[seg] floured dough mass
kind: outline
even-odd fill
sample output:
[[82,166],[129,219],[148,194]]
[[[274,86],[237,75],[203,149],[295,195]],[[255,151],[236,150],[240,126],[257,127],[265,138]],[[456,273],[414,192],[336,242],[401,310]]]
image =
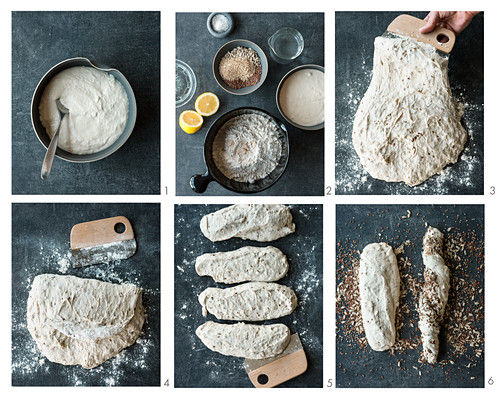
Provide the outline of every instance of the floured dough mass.
[[198,275],[203,276],[211,276],[215,282],[230,284],[252,281],[270,282],[278,280],[285,276],[288,271],[289,266],[286,256],[277,248],[271,246],[263,247],[256,247],[246,246],[237,250],[228,252],[208,253],[197,257],[195,268]]
[[252,359],[262,359],[278,355],[283,352],[290,340],[290,332],[287,326],[283,324],[255,325],[242,323],[232,324],[221,324],[209,321],[196,329],[196,334],[207,347],[213,351],[218,352],[224,355],[242,357]]
[[448,77],[448,59],[442,56],[431,46],[409,38],[396,38],[376,37],[372,80],[357,111],[353,126],[353,144],[364,167],[372,177],[390,182],[404,182],[411,186],[420,184],[443,169],[448,164],[457,162],[467,140],[468,135],[460,122],[463,112],[460,104],[452,97]]
[[96,367],[135,342],[139,336],[145,319],[145,313],[142,303],[142,290],[133,284],[113,284],[91,279],[49,274],[43,274],[35,277],[29,296],[27,306],[27,320],[28,328],[39,349],[50,361],[67,365],[75,365],[79,364],[88,369]]
[[257,321],[274,319],[291,314],[297,306],[297,298],[293,290],[288,287],[274,283],[251,282],[224,289],[214,288],[208,288],[199,295],[199,301],[202,306],[203,315],[206,316],[208,312],[215,315],[219,319],[226,320],[249,321]]
[[400,279],[396,256],[391,246],[386,243],[373,243],[366,246],[361,255],[359,275],[359,286],[363,324],[367,340],[371,348],[376,351],[385,351],[394,345],[396,336],[395,321],[396,309],[398,305],[400,293]]
[[450,277],[449,268],[445,265],[442,248],[444,236],[437,228],[429,227],[423,239],[423,249],[422,256],[425,267],[424,274],[424,285],[419,298],[418,308],[419,314],[419,328],[422,334],[422,341],[423,347],[421,360],[431,363],[436,363],[439,350],[439,335],[440,329],[448,299],[448,295],[450,287]]
[[45,88],[41,98],[39,107],[40,119],[48,134],[52,138],[57,129],[60,119],[55,100],[59,99],[64,106],[69,109],[69,113],[63,118],[59,135],[58,147],[74,154],[92,154],[105,149],[113,144],[121,135],[125,127],[128,117],[128,100],[126,92],[119,82],[110,74],[91,67],[80,66],[65,69],[52,78]]
[[220,210],[203,217],[200,222],[200,228],[204,235],[213,242],[226,240],[235,237],[263,242],[272,241],[278,239],[294,232],[295,228],[289,208],[283,205],[267,204],[238,204]]

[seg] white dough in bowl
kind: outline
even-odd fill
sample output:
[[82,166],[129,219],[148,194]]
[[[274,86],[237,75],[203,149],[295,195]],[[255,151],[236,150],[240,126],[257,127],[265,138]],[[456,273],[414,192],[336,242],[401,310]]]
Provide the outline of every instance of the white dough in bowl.
[[318,125],[324,122],[324,100],[325,96],[324,87],[324,72],[311,68],[296,71],[287,78],[283,84],[279,96],[279,102],[283,112],[290,120],[299,125],[309,127]]
[[64,106],[69,109],[69,114],[64,117],[59,134],[58,147],[74,154],[92,154],[108,148],[120,137],[126,125],[128,117],[128,100],[126,92],[120,83],[109,73],[91,67],[79,66],[65,69],[52,78],[45,88],[41,98],[39,107],[40,119],[48,134],[52,138],[57,129],[60,119],[55,100],[59,99]]

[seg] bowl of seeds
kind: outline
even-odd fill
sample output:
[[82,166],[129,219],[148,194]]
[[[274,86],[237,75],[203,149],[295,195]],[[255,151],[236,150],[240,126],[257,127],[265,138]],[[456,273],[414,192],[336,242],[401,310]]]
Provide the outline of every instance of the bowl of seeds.
[[268,72],[268,65],[266,56],[262,49],[254,43],[248,40],[239,39],[228,42],[221,47],[216,54],[213,61],[213,73],[217,82],[223,89],[232,94],[239,95],[245,95],[253,92],[259,88],[265,80]]

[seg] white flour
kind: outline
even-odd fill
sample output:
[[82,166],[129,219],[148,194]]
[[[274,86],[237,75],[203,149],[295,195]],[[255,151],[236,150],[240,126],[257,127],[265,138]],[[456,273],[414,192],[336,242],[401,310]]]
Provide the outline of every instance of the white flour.
[[278,127],[271,119],[255,114],[244,114],[230,119],[219,130],[213,144],[213,158],[218,169],[228,178],[236,181],[252,183],[269,175],[276,167],[281,156],[281,145]]

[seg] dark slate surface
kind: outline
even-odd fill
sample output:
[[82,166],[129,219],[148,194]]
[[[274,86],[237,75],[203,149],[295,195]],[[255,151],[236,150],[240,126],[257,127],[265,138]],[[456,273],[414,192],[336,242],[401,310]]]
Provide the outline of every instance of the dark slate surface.
[[[209,13],[176,13],[176,57],[190,65],[197,77],[197,89],[192,99],[185,105],[176,109],[176,195],[196,195],[188,185],[191,175],[205,173],[206,167],[203,158],[203,150],[205,135],[212,123],[221,115],[236,108],[244,106],[253,106],[263,109],[283,121],[275,102],[276,89],[281,78],[290,70],[302,64],[316,64],[324,66],[324,15],[320,13],[240,13],[232,14],[236,26],[229,36],[223,39],[218,39],[210,35],[206,27],[206,21]],[[324,179],[324,129],[311,132],[302,131],[285,122],[289,133],[290,149],[290,157],[287,169],[279,181],[259,195],[323,195]],[[226,92],[217,84],[212,72],[212,62],[217,51],[226,43],[236,39],[246,39],[252,41],[261,47],[268,58],[269,72],[264,84],[253,93],[242,96],[233,95]],[[296,60],[286,65],[279,64],[271,59],[267,40],[278,28],[290,26],[300,31],[304,38],[304,51]],[[204,125],[197,133],[190,135],[184,133],[177,123],[181,111],[193,109],[197,96],[210,90],[219,97],[221,105],[217,113],[213,116],[204,118]],[[212,181],[204,195],[237,195]]]
[[[160,386],[160,210],[158,204],[60,204],[13,204],[12,227],[12,386],[102,386],[107,385],[130,386]],[[42,355],[27,329],[26,318],[26,304],[34,276],[45,273],[73,275],[84,278],[91,278],[113,283],[134,283],[143,289],[143,300],[147,315],[146,322],[138,342],[124,350],[116,357],[91,370],[84,369],[80,366],[66,366],[51,362]],[[77,223],[120,215],[126,216],[131,222],[137,242],[137,253],[128,259],[114,262],[108,265],[96,265],[74,269],[68,261],[70,252],[70,229]]]
[[[352,144],[352,124],[359,104],[371,81],[373,58],[373,44],[375,37],[382,35],[392,20],[399,15],[405,13],[423,19],[427,12],[336,12],[335,21],[335,40],[336,64],[335,68],[336,88],[335,121],[336,187],[335,194],[483,194],[484,174],[484,152],[483,143],[484,135],[483,112],[484,70],[483,66],[484,46],[484,13],[477,15],[467,29],[458,37],[450,57],[449,66],[449,78],[454,97],[464,104],[464,116],[462,121],[470,136],[463,154],[467,159],[460,159],[457,163],[447,167],[445,176],[435,175],[419,186],[411,187],[403,183],[390,183],[372,178],[363,168]],[[366,181],[361,180],[366,176]]]
[[206,253],[235,250],[244,246],[263,246],[272,245],[283,251],[287,256],[290,266],[289,274],[277,282],[290,287],[296,292],[300,305],[291,315],[278,319],[263,322],[263,324],[284,323],[290,328],[292,333],[298,333],[305,350],[308,361],[308,370],[304,374],[281,385],[283,387],[321,387],[323,371],[323,285],[322,280],[323,239],[323,214],[321,205],[292,205],[291,210],[296,228],[296,232],[271,243],[260,243],[246,240],[236,239],[213,243],[202,234],[199,225],[201,218],[205,215],[225,207],[224,205],[175,205],[175,212],[175,351],[175,387],[253,387],[243,367],[243,358],[224,356],[207,348],[195,334],[196,328],[209,320],[218,321],[214,315],[202,316],[201,307],[197,299],[199,294],[208,287],[226,288],[228,285],[216,283],[209,276],[199,277],[194,269],[196,257]]
[[[353,251],[362,251],[366,245],[375,242],[386,242],[396,249],[408,239],[412,244],[404,246],[404,253],[397,256],[400,269],[402,259],[408,257],[411,262],[411,275],[418,281],[423,282],[422,240],[427,229],[425,223],[437,228],[445,234],[445,245],[453,237],[465,237],[466,244],[473,244],[477,247],[465,245],[465,250],[458,253],[462,261],[452,260],[445,255],[445,261],[449,268],[452,281],[445,319],[445,325],[450,311],[457,308],[456,300],[466,301],[468,309],[464,312],[475,314],[473,326],[484,335],[484,314],[478,313],[477,307],[453,282],[462,278],[473,286],[477,283],[475,301],[484,302],[484,291],[478,292],[484,285],[484,205],[337,205],[336,213],[337,265],[337,288],[340,282],[341,268],[353,268],[353,257],[359,261],[359,254]],[[418,321],[417,301],[405,276],[400,272],[402,280],[401,303],[408,305],[412,312],[413,328],[410,324],[409,317],[405,316],[403,327],[398,332],[400,339],[418,343],[418,349],[408,349],[403,352],[396,350],[393,356],[389,351],[377,352],[366,346],[363,350],[349,332],[351,325],[341,323],[341,313],[337,309],[336,380],[337,387],[484,387],[484,344],[482,345],[483,355],[478,358],[469,346],[465,355],[456,354],[452,343],[448,342],[443,332],[446,327],[441,328],[438,363],[432,365],[418,363],[421,348]],[[411,216],[407,218],[407,210],[411,210]],[[403,289],[409,292],[403,298]]]
[[[160,164],[160,12],[12,12],[12,194],[159,194]],[[46,151],[39,141],[31,125],[30,109],[32,96],[39,81],[50,68],[61,61],[78,56],[111,66],[123,73],[133,88],[137,103],[137,121],[129,140],[116,152],[105,159],[93,163],[75,164],[56,158],[49,180],[41,181],[40,170]]]

